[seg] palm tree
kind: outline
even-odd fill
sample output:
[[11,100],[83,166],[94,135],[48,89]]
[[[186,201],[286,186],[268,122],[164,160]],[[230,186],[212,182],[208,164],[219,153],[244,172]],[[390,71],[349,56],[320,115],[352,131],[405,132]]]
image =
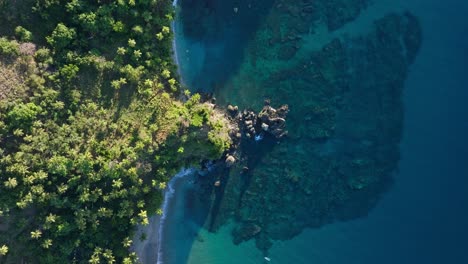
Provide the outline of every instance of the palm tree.
[[0,256],[3,256],[7,254],[8,252],[8,246],[4,245],[3,244],[0,248]]
[[41,246],[46,249],[50,248],[52,245],[52,239],[48,239],[44,240],[44,241]]
[[41,237],[42,233],[40,230],[34,230],[36,231],[32,231],[31,234],[31,238],[35,239],[39,239]]
[[18,183],[17,182],[16,178],[8,178],[8,180],[4,182],[5,187],[12,189],[16,187]]

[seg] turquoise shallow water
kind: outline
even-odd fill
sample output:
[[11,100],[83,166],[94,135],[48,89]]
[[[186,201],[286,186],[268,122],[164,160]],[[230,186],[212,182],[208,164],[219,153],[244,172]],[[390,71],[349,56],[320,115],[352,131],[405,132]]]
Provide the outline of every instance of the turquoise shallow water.
[[[373,18],[390,11],[408,9],[419,18],[423,29],[423,43],[415,62],[411,67],[405,83],[404,96],[404,116],[403,137],[400,145],[401,159],[394,177],[394,183],[367,216],[354,220],[325,225],[318,229],[308,229],[290,240],[275,242],[268,253],[272,263],[468,263],[468,226],[468,139],[468,105],[465,101],[468,97],[468,23],[465,16],[468,12],[468,3],[461,1],[412,0],[403,2],[376,0],[357,19],[337,32],[318,31],[310,43],[312,49],[314,45],[319,47],[333,36],[366,31]],[[249,15],[231,20],[230,24],[222,24],[223,17],[234,16],[234,7],[240,15],[248,3],[223,1],[223,7],[213,8],[224,12],[212,13],[205,10],[204,16],[213,16],[219,27],[227,27],[225,31],[216,30],[206,33],[207,38],[194,40],[179,27],[176,33],[182,77],[188,87],[223,94],[223,83],[239,74],[243,58],[242,52],[251,39],[262,17]],[[237,246],[232,244],[229,225],[223,227],[216,233],[210,233],[200,227],[204,219],[198,218],[199,223],[190,227],[199,233],[197,237],[192,234],[169,241],[175,256],[165,263],[264,263],[263,253],[256,249],[254,241],[248,241]],[[190,213],[178,213],[179,227],[197,217],[192,208]],[[230,97],[223,100],[242,101],[234,93],[228,93]],[[205,1],[216,7],[219,1]],[[177,209],[189,212],[182,206]],[[255,21],[249,26],[249,19]]]

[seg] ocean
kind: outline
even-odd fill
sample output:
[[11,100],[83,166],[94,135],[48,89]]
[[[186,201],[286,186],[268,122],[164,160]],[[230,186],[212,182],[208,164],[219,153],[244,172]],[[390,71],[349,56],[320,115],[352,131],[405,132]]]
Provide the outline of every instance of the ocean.
[[[174,222],[174,235],[163,240],[167,253],[163,263],[219,264],[232,263],[360,263],[468,263],[468,138],[468,19],[468,1],[456,0],[441,1],[429,0],[412,0],[402,1],[376,0],[365,3],[357,15],[335,30],[335,20],[329,16],[328,28],[320,25],[302,35],[300,40],[294,42],[292,52],[286,52],[289,44],[283,46],[279,59],[265,59],[261,42],[264,28],[271,28],[274,18],[282,24],[282,16],[270,17],[275,8],[281,9],[288,1],[179,0],[175,34],[178,61],[183,84],[193,91],[212,92],[220,104],[234,103],[240,106],[259,110],[265,98],[271,98],[274,103],[289,103],[292,109],[288,119],[291,137],[280,144],[294,147],[300,155],[327,145],[322,136],[313,137],[307,134],[313,131],[312,126],[304,128],[301,121],[308,106],[300,107],[300,95],[315,96],[291,81],[291,87],[278,89],[267,87],[261,78],[269,78],[272,73],[293,65],[338,36],[344,43],[358,36],[367,36],[375,20],[393,12],[410,11],[419,21],[422,31],[422,43],[413,63],[402,70],[402,107],[396,103],[393,109],[401,110],[401,128],[395,144],[399,152],[396,165],[384,165],[391,168],[391,183],[381,190],[367,193],[373,196],[369,206],[353,207],[360,211],[355,215],[347,208],[344,213],[326,212],[330,215],[294,212],[285,216],[297,215],[302,218],[289,218],[290,224],[301,226],[290,233],[272,228],[276,220],[270,215],[265,230],[272,244],[266,249],[261,250],[253,239],[236,245],[232,243],[231,231],[235,224],[230,220],[219,225],[214,233],[207,230],[208,208],[193,201],[193,188],[187,187],[175,191],[179,201],[171,210],[177,210],[166,221]],[[300,170],[291,169],[300,182],[310,174],[304,167],[316,165],[315,160],[300,165]],[[347,123],[340,141],[352,138],[347,131],[352,129]],[[346,10],[365,1],[344,1]],[[349,106],[346,102],[361,99],[336,96],[338,101],[343,100],[345,108]],[[352,192],[357,192],[368,184],[360,182]],[[296,162],[291,156],[284,159],[287,164]],[[265,153],[261,162],[273,158]],[[324,154],[324,159],[340,151],[332,150],[332,154]],[[354,46],[349,43],[344,50],[353,50]],[[348,116],[337,115],[336,122]],[[367,82],[362,76],[357,85]],[[321,219],[308,221],[307,216]],[[281,35],[285,28],[279,25]],[[347,74],[354,80],[352,71]],[[302,134],[297,131],[307,129]],[[271,239],[276,237],[288,239]]]

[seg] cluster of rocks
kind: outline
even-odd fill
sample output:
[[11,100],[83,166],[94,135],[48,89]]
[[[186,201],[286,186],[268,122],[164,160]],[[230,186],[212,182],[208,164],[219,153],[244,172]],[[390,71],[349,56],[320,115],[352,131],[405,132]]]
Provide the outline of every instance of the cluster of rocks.
[[[263,138],[264,134],[269,134],[279,139],[286,135],[287,135],[286,126],[286,116],[289,111],[288,105],[283,105],[277,109],[272,107],[269,100],[265,100],[264,108],[257,114],[251,110],[245,110],[240,113],[237,106],[229,105],[227,109],[231,116],[236,119],[239,123],[242,131],[247,138],[252,139],[259,140]],[[242,136],[239,131],[235,131],[235,137],[239,138]]]
[[257,116],[253,111],[245,110],[244,110],[241,117],[242,125],[244,131],[247,138],[254,138],[257,134],[257,132],[255,128],[257,125]]
[[289,111],[288,105],[283,105],[276,109],[270,106],[270,103],[267,99],[263,108],[258,115],[258,121],[259,119],[261,124],[260,126],[263,131],[267,132],[273,136],[278,139],[284,137],[288,133],[285,129],[286,120],[286,116]]
[[225,163],[227,167],[230,167],[237,161],[233,153],[239,144],[244,134],[247,139],[262,140],[266,133],[277,139],[279,139],[287,135],[286,126],[286,116],[289,111],[288,105],[283,105],[276,109],[270,105],[270,100],[265,100],[263,109],[257,114],[251,110],[247,110],[239,111],[238,106],[228,105],[227,108],[227,112],[234,122],[238,124],[230,131],[230,135],[233,141],[233,146],[230,152],[225,155]]

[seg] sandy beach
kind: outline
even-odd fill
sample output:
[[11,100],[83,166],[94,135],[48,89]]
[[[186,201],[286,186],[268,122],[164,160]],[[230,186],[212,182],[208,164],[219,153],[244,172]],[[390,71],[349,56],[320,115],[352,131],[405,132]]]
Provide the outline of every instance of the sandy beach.
[[[133,240],[133,244],[131,250],[135,252],[143,264],[152,264],[156,263],[160,264],[164,263],[164,257],[161,252],[167,252],[166,248],[162,248],[161,241],[165,241],[165,237],[171,237],[173,230],[177,229],[178,223],[177,219],[180,219],[180,215],[184,210],[185,190],[191,183],[193,177],[194,171],[193,169],[183,169],[170,180],[164,194],[164,201],[162,207],[163,212],[162,216],[154,215],[150,218],[150,223],[146,226],[139,226]],[[147,237],[143,240],[141,239],[142,235]]]

